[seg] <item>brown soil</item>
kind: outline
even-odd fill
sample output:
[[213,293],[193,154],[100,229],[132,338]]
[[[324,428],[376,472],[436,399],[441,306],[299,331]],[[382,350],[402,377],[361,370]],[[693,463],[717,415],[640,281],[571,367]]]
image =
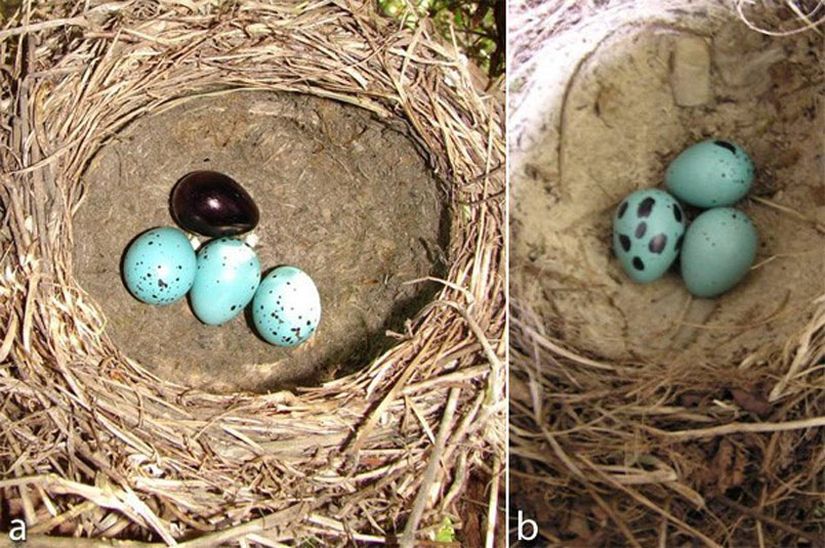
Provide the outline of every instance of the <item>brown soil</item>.
[[[198,97],[136,122],[100,151],[86,173],[87,196],[74,218],[74,270],[82,286],[97,301],[108,321],[108,333],[123,352],[169,380],[218,392],[241,390],[265,391],[289,386],[316,384],[350,371],[387,347],[386,329],[403,331],[403,323],[431,298],[435,289],[430,283],[404,284],[444,270],[447,233],[445,199],[412,140],[356,107],[307,96],[257,92],[244,92]],[[192,315],[186,300],[164,308],[143,305],[130,296],[120,279],[119,263],[126,246],[135,235],[153,226],[174,224],[169,213],[168,195],[177,179],[194,169],[211,169],[230,174],[250,192],[261,210],[261,222],[254,232],[259,239],[257,249],[264,271],[281,264],[292,264],[310,273],[320,290],[323,308],[319,330],[310,342],[291,350],[270,346],[257,337],[244,315],[221,327],[204,326]]]
[[[726,364],[756,350],[775,351],[808,321],[813,301],[825,291],[825,187],[822,40],[813,32],[782,39],[760,35],[739,22],[699,16],[687,17],[676,26],[657,24],[613,34],[577,67],[561,109],[563,142],[559,143],[558,123],[551,116],[535,111],[535,131],[513,135],[512,192],[512,276],[515,297],[541,313],[550,328],[577,349],[612,360],[683,360]],[[633,190],[661,185],[666,165],[686,146],[713,135],[738,142],[751,154],[759,174],[750,198],[738,204],[756,223],[761,241],[755,268],[737,288],[715,300],[694,299],[688,294],[676,271],[649,285],[634,285],[624,273],[610,250],[610,216],[621,199]],[[710,100],[698,106],[677,106],[671,73],[676,43],[698,36],[707,43],[710,55]],[[754,200],[761,197],[803,215],[807,220]],[[521,119],[530,117],[521,104]]]

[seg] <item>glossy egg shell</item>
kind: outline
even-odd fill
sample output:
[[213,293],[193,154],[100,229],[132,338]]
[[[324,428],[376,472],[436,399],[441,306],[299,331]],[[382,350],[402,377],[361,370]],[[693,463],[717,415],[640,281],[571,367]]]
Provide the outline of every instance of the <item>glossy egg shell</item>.
[[227,237],[211,241],[202,247],[197,253],[197,272],[190,293],[190,303],[194,313],[202,323],[210,325],[219,325],[227,322],[240,314],[253,297],[260,281],[260,262],[254,250],[242,241]]
[[686,233],[681,256],[681,274],[687,288],[694,296],[705,298],[718,296],[734,287],[746,276],[755,259],[758,242],[758,236],[755,226],[745,213],[733,208],[714,208],[700,214],[691,224]]
[[686,149],[675,158],[668,167],[665,174],[665,183],[668,190],[675,196],[686,203],[702,208],[706,208],[732,205],[744,197],[751,187],[754,177],[754,165],[747,153],[739,146],[728,141],[716,139],[700,142]]
[[152,229],[137,237],[129,246],[123,259],[122,274],[127,288],[133,296],[144,303],[156,305],[165,305],[173,303],[183,298],[192,286],[196,271],[196,255],[186,235],[180,229],[169,227],[161,227]]
[[670,267],[678,255],[685,229],[685,215],[679,203],[667,192],[657,189],[646,189],[633,192],[620,203],[613,218],[613,246],[614,252],[623,268],[632,280],[639,283],[649,283],[661,277]]
[[289,347],[297,345],[307,340],[315,331],[320,320],[321,306],[319,293],[312,279],[300,269],[290,266],[281,266],[271,271],[262,281],[253,299],[252,306],[253,322],[260,336],[272,344]]
[[170,205],[173,217],[180,226],[190,231],[212,237],[238,235],[253,229],[259,221],[259,210],[253,199],[245,189],[232,178],[219,172],[209,171],[195,171],[181,178],[172,190]]

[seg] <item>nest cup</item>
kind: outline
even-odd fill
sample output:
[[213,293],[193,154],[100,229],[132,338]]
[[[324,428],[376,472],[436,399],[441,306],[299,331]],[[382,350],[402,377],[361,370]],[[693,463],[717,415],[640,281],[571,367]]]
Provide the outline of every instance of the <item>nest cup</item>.
[[[527,7],[512,20],[515,66],[511,75],[511,198],[512,254],[511,451],[514,463],[511,503],[534,515],[546,536],[556,542],[578,539],[593,544],[701,541],[710,545],[781,545],[822,536],[823,407],[821,359],[823,314],[821,272],[825,262],[822,210],[823,43],[821,34],[809,29],[822,14],[822,5],[805,20],[788,7],[709,2],[607,3],[563,9]],[[747,149],[758,169],[751,194],[736,206],[752,218],[761,237],[756,262],[744,281],[725,295],[711,300],[691,298],[675,269],[653,284],[632,284],[611,252],[611,219],[624,196],[640,188],[662,187],[665,167],[685,147],[707,138],[730,139]],[[790,478],[799,490],[781,496]]]
[[[2,72],[2,106],[11,128],[3,134],[0,242],[4,276],[0,286],[0,388],[7,431],[0,442],[0,521],[7,530],[17,518],[28,522],[30,536],[107,537],[172,543],[190,539],[195,544],[304,542],[413,542],[427,537],[449,517],[461,532],[464,504],[460,498],[471,477],[486,478],[486,534],[492,535],[504,446],[502,345],[504,321],[503,250],[504,141],[499,99],[479,92],[465,63],[424,24],[405,31],[374,15],[371,4],[349,6],[283,3],[239,4],[225,9],[199,4],[114,2],[91,7],[81,4],[36,9],[27,4],[0,30],[0,54],[14,69]],[[450,226],[441,278],[425,276],[434,287],[420,310],[412,310],[381,354],[361,363],[342,363],[340,378],[293,391],[259,394],[224,389],[222,393],[186,384],[146,367],[110,335],[110,318],[76,277],[76,219],[106,184],[86,177],[128,131],[191,104],[232,95],[291,105],[308,102],[393,128],[410,139],[409,149],[423,153],[427,173],[420,185],[438,183],[448,198],[442,223]]]
[[[358,107],[304,94],[251,91],[242,88],[198,95],[131,123],[97,153],[80,181],[89,191],[73,219],[74,277],[107,317],[107,334],[128,357],[151,366],[156,375],[179,384],[225,393],[243,390],[262,392],[293,386],[311,386],[355,371],[397,341],[384,333],[404,331],[404,321],[419,311],[441,287],[429,278],[443,278],[448,259],[450,213],[444,185],[439,185],[415,143],[403,133]],[[236,176],[264,214],[256,228],[240,238],[257,242],[255,249],[265,273],[277,265],[295,265],[308,273],[322,294],[322,323],[309,342],[291,350],[267,344],[253,326],[251,305],[243,315],[217,328],[200,323],[184,300],[166,307],[149,307],[130,297],[124,285],[115,283],[118,256],[132,237],[150,227],[173,223],[168,207],[170,190],[181,175],[205,167]],[[108,230],[98,229],[103,218]]]

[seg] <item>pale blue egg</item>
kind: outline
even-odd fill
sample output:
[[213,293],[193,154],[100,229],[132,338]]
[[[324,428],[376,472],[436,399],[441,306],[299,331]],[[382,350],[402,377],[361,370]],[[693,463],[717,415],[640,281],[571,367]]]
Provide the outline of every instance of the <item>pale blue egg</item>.
[[167,305],[182,299],[192,286],[196,271],[196,255],[186,235],[180,229],[169,227],[160,227],[151,229],[137,237],[129,246],[124,257],[122,274],[127,288],[133,296],[144,303],[156,305]]
[[259,285],[261,276],[259,260],[254,250],[242,241],[227,237],[223,237],[212,241],[202,247],[197,254],[197,272],[190,294],[190,301],[193,311],[200,321],[209,325],[219,325],[227,322],[240,314],[253,297]]
[[713,208],[699,215],[691,224],[686,233],[681,258],[681,274],[688,290],[695,296],[705,298],[715,297],[733,288],[747,275],[755,259],[758,245],[758,236],[755,226],[745,213],[733,208]]
[[321,310],[320,296],[314,282],[305,272],[293,266],[281,266],[271,271],[261,282],[252,302],[253,322],[258,332],[267,342],[280,346],[295,346],[307,340],[315,331],[319,323]]
[[698,207],[707,208],[732,205],[744,197],[751,187],[754,177],[754,165],[747,153],[739,146],[728,141],[715,139],[703,141],[686,149],[675,158],[668,167],[665,174],[665,184],[669,191],[685,202]]
[[623,268],[630,278],[637,283],[649,283],[663,276],[673,263],[678,255],[685,229],[685,215],[679,203],[667,192],[657,189],[646,189],[633,192],[622,201],[617,209],[613,219],[613,244],[614,252]]

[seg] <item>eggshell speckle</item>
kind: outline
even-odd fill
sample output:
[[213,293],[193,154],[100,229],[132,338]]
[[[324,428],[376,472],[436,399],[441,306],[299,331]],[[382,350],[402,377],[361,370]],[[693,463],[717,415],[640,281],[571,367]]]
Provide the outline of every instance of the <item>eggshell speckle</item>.
[[266,341],[274,345],[290,347],[298,345],[312,336],[319,324],[321,309],[320,296],[312,279],[300,269],[290,266],[281,266],[271,271],[261,282],[252,302],[253,321],[257,331]]
[[170,227],[160,227],[149,230],[137,237],[129,246],[123,260],[123,277],[127,288],[133,296],[144,303],[156,305],[167,305],[182,299],[192,286],[196,271],[196,258],[195,253],[185,234],[178,229]]
[[225,237],[210,242],[202,247],[197,254],[197,271],[190,295],[190,300],[193,311],[200,321],[209,325],[219,325],[227,322],[239,315],[253,297],[260,281],[260,263],[255,251],[242,241]]

